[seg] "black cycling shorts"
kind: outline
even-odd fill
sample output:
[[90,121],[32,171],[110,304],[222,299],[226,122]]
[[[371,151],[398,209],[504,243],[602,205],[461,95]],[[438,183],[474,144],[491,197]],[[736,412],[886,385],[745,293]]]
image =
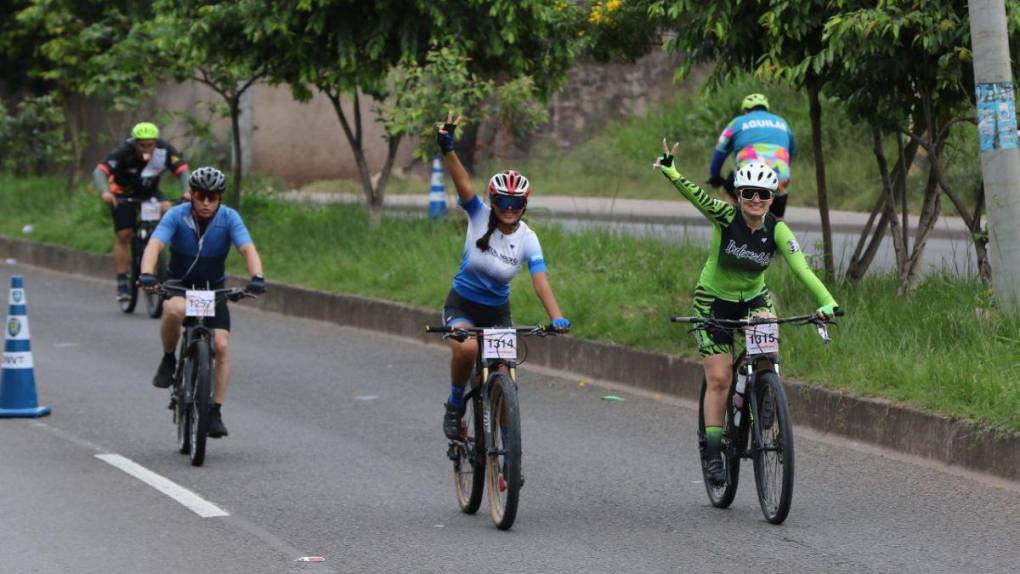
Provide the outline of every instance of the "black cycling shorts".
[[490,306],[478,303],[465,298],[451,288],[444,303],[443,312],[443,323],[448,326],[456,322],[461,322],[465,320],[475,327],[481,328],[500,327],[509,327],[513,326],[509,302],[499,306]]
[[[221,329],[229,332],[231,328],[231,321],[229,309],[226,299],[222,299],[215,304],[215,317],[210,317],[206,318],[206,326],[213,329]],[[193,317],[186,317],[184,324],[186,326],[196,324],[197,318]],[[184,294],[174,294],[170,298],[183,298]]]
[[[138,221],[138,214],[140,210],[140,204],[133,202],[121,202],[114,206],[110,207],[114,225],[115,233],[125,229],[132,229],[137,231]],[[143,194],[131,195],[132,198],[147,199],[151,197],[155,197],[160,202],[168,201],[166,197],[158,188],[154,193],[142,195]]]
[[[748,301],[735,302],[717,298],[711,294],[699,283],[695,289],[693,310],[696,317],[712,318],[732,320],[740,320],[764,314],[770,316],[775,316],[775,310],[771,296],[767,289],[762,291],[759,295]],[[712,327],[705,330],[694,331],[700,355],[704,357],[725,353],[732,353],[734,344],[733,329]]]

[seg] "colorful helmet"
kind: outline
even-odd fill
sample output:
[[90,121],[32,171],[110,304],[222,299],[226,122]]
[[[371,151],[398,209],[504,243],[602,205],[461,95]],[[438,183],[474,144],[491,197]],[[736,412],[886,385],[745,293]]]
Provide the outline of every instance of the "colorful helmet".
[[745,164],[739,168],[735,175],[734,182],[734,186],[737,190],[747,187],[765,189],[775,192],[779,185],[778,176],[773,168],[760,161],[752,161]]
[[151,140],[158,139],[159,135],[159,129],[155,124],[148,122],[142,122],[135,125],[131,131],[131,135],[134,139],[141,140]]
[[762,94],[756,92],[745,97],[742,102],[741,111],[746,113],[756,107],[760,106],[765,108],[765,110],[769,110],[769,104],[767,98]]
[[492,176],[489,182],[488,189],[490,196],[500,195],[516,197],[523,197],[527,198],[531,190],[529,181],[525,176],[514,170],[508,170],[499,172]]
[[200,167],[190,174],[188,183],[191,188],[195,190],[209,193],[209,192],[223,194],[226,190],[226,176],[219,170],[212,167]]

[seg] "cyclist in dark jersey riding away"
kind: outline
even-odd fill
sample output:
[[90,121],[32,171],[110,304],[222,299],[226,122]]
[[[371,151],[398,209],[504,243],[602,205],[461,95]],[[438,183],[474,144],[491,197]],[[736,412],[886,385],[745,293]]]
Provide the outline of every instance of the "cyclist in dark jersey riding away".
[[[738,199],[738,206],[710,197],[703,189],[680,174],[674,166],[673,157],[677,150],[676,144],[671,151],[663,139],[663,153],[655,165],[685,198],[693,203],[713,226],[710,254],[694,292],[694,316],[727,319],[743,319],[749,316],[775,316],[772,300],[765,283],[765,272],[778,250],[795,275],[810,291],[819,305],[816,314],[826,319],[834,317],[836,301],[810,268],[792,231],[768,211],[779,184],[778,177],[772,168],[761,162],[749,162],[736,171],[734,184]],[[724,468],[719,454],[727,398],[732,378],[731,352],[734,338],[729,330],[696,331],[699,352],[702,356],[707,385],[704,402],[707,464],[709,481],[717,485],[725,481]]]
[[177,150],[169,143],[159,138],[159,130],[153,123],[141,122],[132,129],[132,137],[126,140],[97,165],[93,173],[93,181],[102,198],[110,207],[117,239],[114,250],[114,255],[117,278],[117,296],[120,301],[129,297],[128,274],[130,246],[136,232],[138,211],[141,207],[136,203],[117,202],[118,197],[130,197],[140,199],[156,198],[160,203],[161,212],[165,213],[171,206],[159,188],[159,182],[162,174],[167,170],[179,178],[183,197],[187,198],[188,166]]
[[[445,123],[437,123],[437,140],[458,193],[459,204],[468,216],[468,227],[460,269],[454,280],[443,307],[443,319],[446,326],[483,327],[512,326],[509,301],[510,283],[526,261],[529,268],[533,286],[555,329],[560,332],[568,331],[571,323],[562,315],[548,280],[547,270],[538,237],[521,218],[526,208],[531,188],[527,178],[512,169],[497,173],[489,180],[488,191],[491,207],[486,205],[473,191],[468,174],[454,150],[454,134],[457,124],[450,115]],[[473,337],[463,341],[449,340],[452,353],[451,366],[451,393],[445,405],[444,434],[451,440],[458,438],[461,418],[464,412],[464,389],[473,368],[479,345]]]
[[[229,207],[220,204],[226,186],[226,179],[223,173],[212,167],[201,167],[189,177],[190,202],[174,207],[166,214],[153,234],[142,259],[139,283],[150,293],[158,287],[158,280],[153,274],[158,255],[166,245],[170,245],[171,256],[167,278],[181,280],[186,286],[199,289],[219,289],[225,283],[225,262],[232,244],[244,258],[251,277],[246,290],[254,294],[264,293],[265,285],[261,261],[252,239],[239,214]],[[216,363],[214,401],[211,409],[208,436],[218,438],[228,434],[222,421],[220,409],[229,384],[230,363],[229,344],[230,316],[226,301],[216,304],[215,317],[206,322],[214,328],[214,344]],[[153,382],[158,389],[170,387],[176,366],[175,351],[185,316],[185,299],[179,295],[165,301],[161,329],[161,337],[164,354]]]

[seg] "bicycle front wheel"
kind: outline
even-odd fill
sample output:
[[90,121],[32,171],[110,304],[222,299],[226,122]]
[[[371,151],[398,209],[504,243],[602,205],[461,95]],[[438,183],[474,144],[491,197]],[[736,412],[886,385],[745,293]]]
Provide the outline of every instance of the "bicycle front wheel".
[[469,399],[465,406],[466,410],[461,425],[461,440],[451,444],[451,456],[454,466],[454,481],[459,506],[463,513],[474,514],[480,506],[484,489],[486,460],[481,394],[479,393]]
[[487,430],[491,429],[492,443],[488,455],[486,474],[488,479],[490,510],[492,518],[498,529],[507,530],[512,527],[516,517],[522,480],[521,465],[521,437],[520,416],[515,383],[506,373],[498,372],[490,378],[488,386],[488,410],[486,414]]
[[128,314],[133,313],[138,302],[139,294],[139,289],[137,282],[140,266],[141,257],[144,247],[138,245],[138,241],[136,240],[131,243],[131,266],[128,277],[128,298],[124,300],[119,301],[119,306],[123,313]]
[[175,381],[173,392],[174,420],[177,426],[177,442],[179,454],[189,454],[191,449],[191,425],[190,408],[187,401],[191,394],[188,387],[191,380],[190,375],[194,363],[186,357],[182,363],[180,373]]
[[[704,415],[704,401],[707,383],[703,377],[700,394],[699,405],[699,425],[698,429],[699,451],[704,484],[711,504],[718,508],[728,508],[732,503],[736,494],[739,482],[740,456],[739,450],[746,444],[746,434],[741,431],[747,428],[746,422],[742,423],[739,429],[730,423],[732,408],[727,406],[723,428],[725,429],[720,448],[727,478],[726,483],[720,486],[713,486],[709,481],[706,461],[704,453],[706,447]],[[743,443],[739,438],[744,437]]]
[[[144,294],[147,314],[150,318],[157,319],[161,317],[163,310],[163,300],[158,293],[146,293]],[[166,266],[164,254],[160,253],[158,257],[155,273],[157,278],[160,282],[164,281],[166,277]]]
[[753,450],[753,460],[758,496],[765,519],[772,524],[781,524],[787,517],[791,507],[794,481],[794,449],[791,417],[785,393],[778,377],[774,372],[768,371],[759,374],[751,407],[755,413],[754,420],[755,431]]
[[201,340],[196,343],[194,351],[194,366],[192,372],[192,388],[194,392],[190,405],[190,428],[191,432],[189,457],[192,466],[201,466],[204,462],[210,413],[212,364],[209,345],[207,341]]

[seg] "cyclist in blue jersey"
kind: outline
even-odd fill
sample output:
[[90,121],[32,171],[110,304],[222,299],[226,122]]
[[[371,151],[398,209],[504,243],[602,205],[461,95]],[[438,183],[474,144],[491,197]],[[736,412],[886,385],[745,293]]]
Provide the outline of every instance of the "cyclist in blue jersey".
[[[796,150],[793,134],[785,120],[779,116],[769,112],[769,102],[763,94],[754,93],[744,98],[741,107],[741,114],[733,119],[721,133],[711,161],[709,184],[715,187],[724,186],[732,203],[737,202],[733,190],[733,172],[753,161],[761,161],[776,171],[779,181],[779,187],[769,211],[778,218],[784,217],[788,194],[787,189],[790,179],[790,166]],[[721,170],[726,158],[732,153],[735,157],[735,168],[728,179],[722,177]]]
[[[186,287],[205,289],[221,289],[225,281],[225,262],[232,244],[244,258],[251,278],[246,291],[255,294],[263,293],[266,287],[260,258],[250,235],[239,214],[229,207],[221,205],[222,196],[226,189],[226,178],[220,170],[210,167],[202,167],[194,171],[189,178],[190,202],[171,208],[159,223],[147,246],[142,259],[139,284],[151,293],[158,287],[158,279],[153,275],[158,255],[169,244],[171,255],[167,278],[182,281]],[[229,347],[230,315],[225,300],[216,304],[215,317],[206,322],[213,326],[216,363],[214,402],[210,411],[209,438],[220,438],[228,434],[221,417],[221,408],[229,383],[230,362]],[[185,299],[179,295],[165,301],[161,327],[161,336],[164,354],[153,380],[154,387],[165,388],[171,386],[176,365],[175,351],[185,317]]]
[[[473,327],[489,327],[512,326],[509,298],[511,282],[525,262],[529,267],[533,286],[555,329],[560,332],[568,332],[570,323],[561,313],[548,279],[547,270],[538,237],[522,219],[531,189],[528,179],[514,170],[501,171],[490,178],[488,190],[491,207],[486,205],[473,191],[469,176],[454,150],[454,133],[458,122],[449,115],[445,123],[437,123],[437,141],[457,191],[460,206],[468,216],[468,229],[459,271],[455,277],[443,307],[443,321],[448,326]],[[464,390],[473,368],[479,346],[473,337],[462,341],[449,339],[452,354],[451,367],[451,392],[445,404],[443,432],[451,440],[458,438],[460,422],[464,412]]]

